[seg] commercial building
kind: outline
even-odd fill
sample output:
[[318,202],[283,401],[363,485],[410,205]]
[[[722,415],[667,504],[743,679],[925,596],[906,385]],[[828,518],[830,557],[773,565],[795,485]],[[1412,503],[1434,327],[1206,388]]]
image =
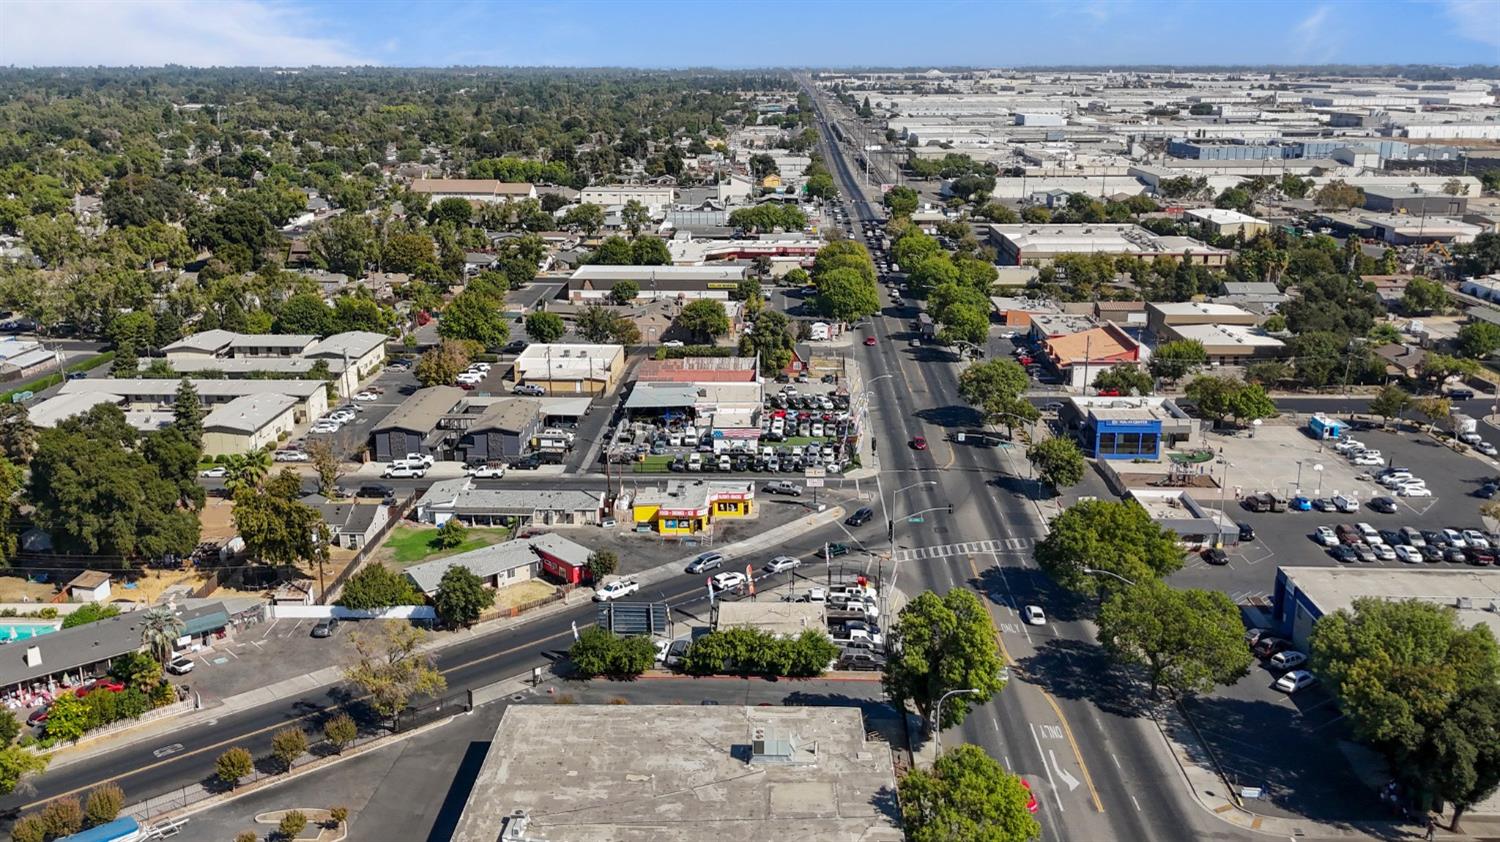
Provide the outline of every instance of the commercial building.
[[374,427],[370,434],[370,451],[372,459],[379,462],[387,462],[412,453],[438,457],[442,455],[445,440],[451,436],[452,432],[439,426],[444,417],[455,412],[458,405],[465,397],[465,391],[454,386],[435,386],[418,390],[409,396]]
[[751,261],[763,257],[773,261],[788,261],[787,270],[797,265],[810,265],[823,241],[794,235],[784,236],[768,235],[757,239],[732,239],[728,240],[694,239],[690,237],[675,237],[667,243],[674,266],[700,266],[729,261]]
[[1414,191],[1408,187],[1388,186],[1372,186],[1363,189],[1365,200],[1363,206],[1366,210],[1385,213],[1401,213],[1417,216],[1423,215],[1461,217],[1468,211],[1468,196],[1418,190]]
[[1285,342],[1257,328],[1240,325],[1213,323],[1167,327],[1165,336],[1180,340],[1190,340],[1202,343],[1210,364],[1246,364],[1258,360],[1282,357],[1286,352]]
[[1202,505],[1185,489],[1133,488],[1128,491],[1129,498],[1140,504],[1160,527],[1176,535],[1184,545],[1195,548],[1224,546],[1238,541],[1239,533],[1238,524],[1225,512]]
[[1419,600],[1453,608],[1460,623],[1466,626],[1485,625],[1500,637],[1500,578],[1485,570],[1424,568],[1416,569],[1288,566],[1278,568],[1273,596],[1273,615],[1277,630],[1305,652],[1311,634],[1318,620],[1338,610],[1351,610],[1356,599]]
[[1115,324],[1107,322],[1103,325],[1079,332],[1047,338],[1043,343],[1043,352],[1050,366],[1062,375],[1064,383],[1074,389],[1085,389],[1091,385],[1094,377],[1101,371],[1120,363],[1133,363],[1141,361],[1141,346],[1132,336]]
[[1268,222],[1235,210],[1212,208],[1196,208],[1183,211],[1184,220],[1197,224],[1202,230],[1215,235],[1225,237],[1241,236],[1247,241],[1270,231],[1272,226]]
[[452,835],[453,842],[495,842],[499,840],[566,840],[570,842],[615,842],[640,839],[655,842],[899,842],[903,837],[893,810],[886,805],[896,786],[890,745],[868,738],[865,720],[859,708],[826,706],[511,705],[505,712]]
[[676,200],[676,188],[669,185],[662,186],[644,185],[598,185],[584,188],[579,194],[579,202],[599,205],[607,209],[624,205],[633,200],[650,209],[671,206]]
[[1133,224],[991,224],[990,239],[999,252],[999,263],[1013,265],[1021,265],[1034,262],[1045,266],[1063,254],[1096,254],[1127,255],[1149,260],[1159,256],[1169,257],[1192,264],[1223,267],[1233,252],[1215,248],[1188,237],[1160,236]]
[[1485,230],[1482,226],[1450,218],[1429,215],[1425,216],[1414,216],[1399,213],[1384,215],[1363,214],[1358,217],[1358,222],[1368,227],[1371,237],[1393,245],[1423,244],[1436,242],[1460,244],[1472,243],[1477,236]]
[[1197,422],[1179,409],[1172,401],[1159,397],[1130,397],[1081,396],[1069,398],[1059,413],[1059,419],[1066,428],[1078,430],[1078,436],[1086,452],[1099,459],[1156,459],[1160,457],[1162,446],[1190,442],[1196,436]]
[[44,348],[39,341],[12,336],[0,337],[0,381],[13,381],[27,378],[46,371],[59,365],[61,360],[58,352]]
[[747,383],[755,382],[758,377],[755,357],[683,357],[660,360],[646,360],[637,365],[635,377],[636,383],[724,383],[728,382]]
[[560,571],[565,582],[573,572],[585,569],[591,550],[555,533],[544,533],[528,538],[512,540],[408,567],[404,572],[409,581],[424,594],[430,597],[436,593],[444,574],[452,567],[462,567],[479,577],[487,587],[497,588],[520,583],[538,577],[542,571]]
[[604,505],[604,493],[600,491],[563,489],[534,489],[520,490],[476,488],[472,479],[464,477],[435,482],[419,499],[414,510],[418,521],[440,526],[454,516],[469,525],[492,526],[514,524],[571,526],[598,525]]
[[534,398],[512,397],[500,399],[491,404],[469,424],[459,441],[458,447],[462,452],[464,460],[470,464],[509,461],[528,453],[537,434],[542,428],[543,410],[542,401]]
[[1171,328],[1188,325],[1230,325],[1253,326],[1261,319],[1255,314],[1232,305],[1201,302],[1149,302],[1147,306],[1147,329],[1161,341],[1169,341],[1173,337]]
[[427,197],[431,204],[446,198],[459,198],[478,203],[499,203],[538,197],[534,184],[504,182],[492,179],[430,179],[422,178],[414,181],[411,186],[412,192]]
[[683,266],[641,266],[585,265],[574,271],[567,282],[567,298],[574,302],[596,302],[608,299],[616,284],[627,282],[635,284],[638,289],[636,300],[656,299],[689,300],[704,298],[727,301],[742,281],[749,276],[749,267],[745,265]]
[[636,491],[632,507],[632,521],[639,527],[649,526],[652,530],[665,535],[691,535],[708,528],[712,521],[719,518],[744,518],[754,515],[755,483],[731,481],[688,481],[670,480],[663,488],[647,487]]
[[297,399],[286,394],[267,394],[263,395],[246,395],[216,407],[202,419],[204,455],[211,456],[244,453],[261,449],[273,450],[280,440],[290,436],[296,423],[295,414]]
[[516,383],[540,387],[547,395],[586,395],[601,396],[614,390],[618,385],[625,368],[625,353],[622,345],[571,344],[532,344],[521,352],[513,363],[513,378]]

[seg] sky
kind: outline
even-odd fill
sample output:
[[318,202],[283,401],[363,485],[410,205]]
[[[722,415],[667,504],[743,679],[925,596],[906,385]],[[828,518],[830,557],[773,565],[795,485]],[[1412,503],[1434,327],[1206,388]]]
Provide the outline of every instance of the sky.
[[0,66],[158,65],[243,66],[371,65],[441,67],[457,65],[517,66],[743,67],[954,66],[1003,67],[1038,65],[1399,63],[1500,64],[1500,0],[973,0],[969,2],[856,0],[603,0],[414,0],[0,0]]

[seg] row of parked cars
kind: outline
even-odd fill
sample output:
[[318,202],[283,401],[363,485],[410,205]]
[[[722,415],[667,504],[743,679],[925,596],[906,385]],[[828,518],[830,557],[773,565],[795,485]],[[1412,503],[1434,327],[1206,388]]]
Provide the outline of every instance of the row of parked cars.
[[1476,566],[1490,566],[1496,564],[1496,548],[1500,546],[1500,536],[1473,529],[1446,528],[1439,530],[1422,530],[1409,526],[1399,529],[1377,529],[1370,524],[1361,522],[1356,524],[1341,524],[1336,527],[1319,526],[1311,536],[1340,562],[1401,561],[1407,563],[1465,563]]
[[1307,654],[1296,650],[1291,641],[1272,635],[1267,629],[1251,628],[1246,633],[1245,638],[1252,651],[1270,670],[1281,673],[1273,685],[1277,690],[1292,694],[1316,683],[1317,679],[1309,670],[1301,669],[1308,661]]

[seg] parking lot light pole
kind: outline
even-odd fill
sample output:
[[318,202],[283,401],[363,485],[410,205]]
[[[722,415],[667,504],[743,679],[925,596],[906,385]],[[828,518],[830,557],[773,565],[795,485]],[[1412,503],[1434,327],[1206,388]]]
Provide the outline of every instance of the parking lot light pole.
[[1099,575],[1108,576],[1118,580],[1129,586],[1136,586],[1136,582],[1119,574],[1110,571],[1099,569],[1084,567],[1081,571],[1088,575]]
[[946,699],[954,695],[969,694],[978,694],[978,690],[969,688],[950,690],[943,694],[938,701],[931,726],[935,740],[935,758],[941,756],[941,712],[942,706]]

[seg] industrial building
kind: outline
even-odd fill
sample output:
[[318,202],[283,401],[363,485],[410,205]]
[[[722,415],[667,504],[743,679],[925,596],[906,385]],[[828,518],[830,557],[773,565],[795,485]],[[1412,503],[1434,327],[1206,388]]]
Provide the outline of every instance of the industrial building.
[[689,300],[705,298],[727,301],[749,273],[749,265],[665,266],[585,265],[574,271],[568,279],[566,297],[573,302],[601,302],[608,299],[616,284],[626,281],[635,284],[638,290],[635,298],[648,300],[660,298],[676,300]]
[[1149,260],[1159,256],[1169,257],[1189,263],[1208,266],[1224,266],[1233,252],[1211,247],[1193,238],[1174,236],[1160,236],[1134,224],[991,224],[990,240],[999,253],[999,263],[1011,265],[1021,265],[1034,262],[1045,266],[1063,254],[1098,254],[1127,255]]
[[897,786],[890,746],[870,737],[859,708],[830,706],[566,705],[512,705],[504,713],[453,833],[453,842],[495,842],[499,840],[566,840],[570,842],[615,842],[636,839],[658,842],[899,842],[903,837],[894,812],[883,804]]
[[1271,227],[1269,222],[1235,210],[1214,208],[1194,208],[1183,211],[1183,219],[1199,226],[1204,231],[1217,236],[1226,237],[1241,236],[1247,241],[1270,231]]
[[513,363],[513,378],[516,383],[540,388],[548,395],[584,395],[601,396],[615,390],[624,371],[626,353],[621,345],[570,344],[532,344],[521,352]]

